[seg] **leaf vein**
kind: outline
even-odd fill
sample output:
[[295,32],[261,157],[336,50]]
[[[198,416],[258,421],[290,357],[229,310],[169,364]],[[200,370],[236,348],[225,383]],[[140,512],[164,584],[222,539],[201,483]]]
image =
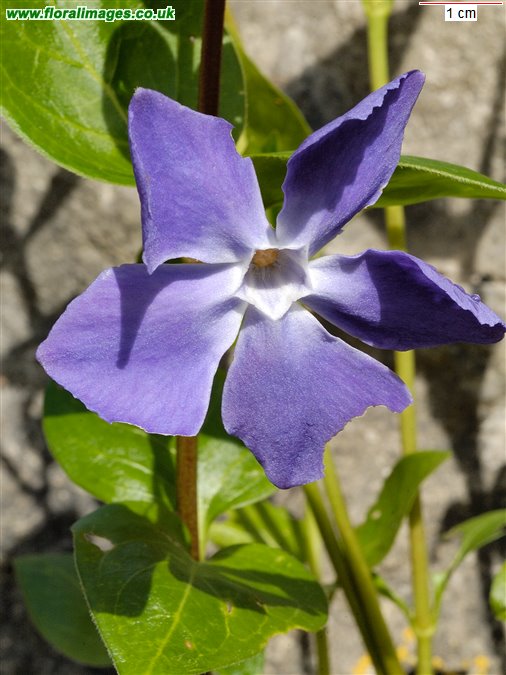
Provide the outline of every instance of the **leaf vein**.
[[153,669],[169,641],[179,622],[180,618],[193,586],[192,586],[195,575],[195,568],[193,565],[183,594],[178,607],[175,612],[169,629],[164,639],[160,642],[159,646],[150,663],[147,669],[144,673],[144,675],[150,675],[153,673]]
[[127,124],[127,116],[123,108],[120,103],[114,90],[104,79],[100,73],[98,73],[92,64],[86,51],[82,49],[71,27],[64,22],[60,22],[59,24],[66,33],[83,61],[83,66],[93,79],[102,87],[104,91],[123,121]]

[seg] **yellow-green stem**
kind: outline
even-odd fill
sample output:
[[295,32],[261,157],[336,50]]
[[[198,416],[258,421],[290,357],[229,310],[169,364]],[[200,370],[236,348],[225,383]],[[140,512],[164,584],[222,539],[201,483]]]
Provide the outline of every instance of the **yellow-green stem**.
[[405,212],[403,206],[389,206],[384,209],[388,243],[390,249],[398,250],[406,252],[408,247],[406,233]]
[[[432,638],[434,631],[434,617],[431,606],[431,593],[427,546],[420,495],[417,495],[409,514],[409,532],[412,569],[412,583],[415,609],[413,626],[417,639],[417,675],[432,675]],[[400,423],[403,454],[407,455],[417,452],[416,415],[415,405],[413,404],[400,415]],[[415,355],[413,351],[394,353],[396,371],[406,384],[412,393],[414,393],[415,365]]]
[[367,18],[368,52],[368,63],[371,88],[374,90],[386,84],[389,80],[388,49],[388,23],[393,2],[391,1],[382,2],[381,0],[362,0]]
[[317,650],[318,662],[318,675],[331,675],[328,644],[327,633],[327,629],[324,628],[317,632],[315,637]]
[[378,675],[403,675],[402,669],[389,670],[383,656],[383,645],[377,641],[376,627],[372,618],[369,614],[369,607],[360,596],[359,589],[353,575],[352,561],[348,560],[343,545],[335,533],[322,497],[319,487],[315,482],[304,486],[305,496],[317,523],[321,535],[331,562],[337,574],[338,581],[344,593],[374,666]]
[[[320,556],[322,545],[322,540],[313,513],[307,504],[303,520],[301,522],[301,532],[305,555],[312,572],[317,579],[321,579],[321,573]],[[318,675],[330,675],[330,658],[327,632],[327,628],[325,627],[318,631],[315,636],[318,661]]]
[[387,626],[384,620],[379,603],[377,591],[374,586],[370,570],[364,557],[354,529],[350,521],[338,474],[333,462],[330,450],[327,448],[325,454],[325,471],[324,484],[331,508],[355,582],[355,586],[358,591],[361,603],[366,607],[374,632],[374,638],[380,649],[384,666],[388,675],[393,675],[404,672],[400,664]]
[[[417,637],[417,675],[432,675],[432,637],[434,630],[434,620],[431,608],[431,595],[427,548],[420,496],[418,495],[409,514],[410,547],[412,566],[412,579],[415,610],[413,627]],[[374,91],[390,80],[388,58],[388,23],[392,3],[363,0],[367,18],[369,71],[371,87]],[[385,219],[389,248],[406,251],[407,245],[404,207],[400,206],[385,207]],[[416,413],[414,404],[401,414],[400,421],[403,455],[417,452]],[[395,352],[395,370],[414,395],[415,377],[415,352]]]

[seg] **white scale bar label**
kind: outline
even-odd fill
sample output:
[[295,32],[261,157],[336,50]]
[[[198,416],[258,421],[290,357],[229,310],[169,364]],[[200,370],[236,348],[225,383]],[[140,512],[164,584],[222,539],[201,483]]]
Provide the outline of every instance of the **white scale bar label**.
[[444,11],[445,21],[477,21],[478,13],[478,6],[475,4],[468,4],[464,5],[460,4],[444,4]]

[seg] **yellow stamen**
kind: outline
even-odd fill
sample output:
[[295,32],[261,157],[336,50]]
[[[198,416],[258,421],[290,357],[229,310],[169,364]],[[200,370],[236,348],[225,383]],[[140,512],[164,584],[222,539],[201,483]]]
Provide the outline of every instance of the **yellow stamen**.
[[261,250],[257,250],[254,255],[252,259],[252,263],[258,267],[266,267],[271,265],[275,263],[279,257],[279,253],[278,249],[271,248],[269,249]]

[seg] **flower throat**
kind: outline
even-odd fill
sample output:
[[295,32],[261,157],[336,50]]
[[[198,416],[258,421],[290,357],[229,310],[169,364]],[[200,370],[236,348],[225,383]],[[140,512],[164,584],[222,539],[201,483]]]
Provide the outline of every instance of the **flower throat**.
[[257,250],[254,255],[252,259],[252,263],[257,267],[267,267],[272,265],[278,260],[279,254],[279,250],[274,248],[262,250]]

